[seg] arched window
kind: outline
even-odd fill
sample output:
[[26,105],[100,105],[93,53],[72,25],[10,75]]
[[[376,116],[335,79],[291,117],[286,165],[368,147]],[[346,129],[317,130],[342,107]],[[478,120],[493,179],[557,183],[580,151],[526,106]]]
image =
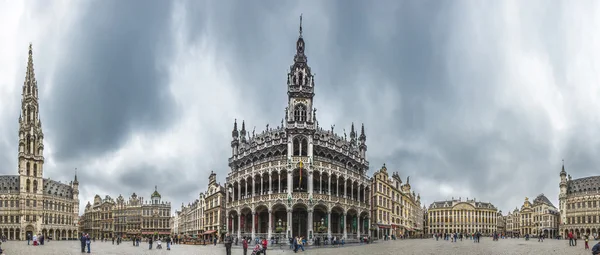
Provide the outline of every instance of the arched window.
[[303,104],[299,104],[295,106],[294,111],[294,120],[300,122],[305,122],[307,119],[307,110],[305,105]]
[[37,177],[37,163],[34,163],[33,174],[34,177]]
[[27,179],[26,184],[26,192],[30,192],[31,183],[29,179]]
[[308,145],[307,140],[306,138],[303,138],[301,144],[301,156],[307,156],[308,149]]
[[26,175],[29,176],[30,174],[30,165],[28,161],[26,164]]
[[37,184],[38,186],[37,180],[34,180],[33,183],[33,192],[37,192]]
[[302,136],[298,136],[293,139],[293,156],[307,156],[308,149],[308,145],[307,138]]

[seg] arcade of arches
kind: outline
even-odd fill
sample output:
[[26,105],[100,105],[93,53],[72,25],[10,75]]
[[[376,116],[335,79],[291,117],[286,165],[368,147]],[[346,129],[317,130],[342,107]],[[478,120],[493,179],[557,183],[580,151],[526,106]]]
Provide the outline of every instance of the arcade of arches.
[[228,232],[239,238],[244,237],[251,237],[253,238],[262,237],[270,239],[271,237],[278,236],[286,238],[292,236],[302,236],[310,239],[317,236],[326,237],[334,237],[349,239],[355,239],[369,234],[369,222],[370,218],[367,211],[360,211],[354,208],[344,209],[342,206],[336,205],[330,208],[323,203],[319,203],[313,206],[309,206],[303,203],[296,203],[290,208],[280,201],[269,207],[269,206],[262,204],[253,209],[249,207],[243,207],[239,210],[233,209],[228,211]]
[[225,196],[229,198],[228,203],[257,196],[281,193],[292,193],[287,189],[291,187],[293,192],[305,192],[345,198],[362,203],[368,204],[370,188],[365,184],[360,183],[354,179],[348,178],[341,174],[328,174],[327,172],[315,171],[309,174],[307,170],[296,168],[290,174],[285,170],[276,170],[269,172],[255,174],[234,182],[228,187],[227,192],[231,189],[233,194]]

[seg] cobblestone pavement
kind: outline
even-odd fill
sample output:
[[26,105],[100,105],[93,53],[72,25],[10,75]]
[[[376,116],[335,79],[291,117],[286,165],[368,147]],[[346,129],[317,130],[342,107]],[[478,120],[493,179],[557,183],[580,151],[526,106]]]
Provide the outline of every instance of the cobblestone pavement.
[[[298,254],[322,255],[334,253],[343,254],[377,255],[382,254],[443,254],[478,255],[482,254],[489,255],[516,255],[529,254],[540,255],[551,254],[588,255],[592,252],[584,250],[584,243],[579,241],[577,247],[569,247],[567,241],[547,240],[541,243],[533,239],[529,241],[522,239],[507,239],[494,242],[490,239],[486,238],[479,243],[468,241],[453,243],[446,241],[436,241],[432,239],[418,240],[407,240],[389,241],[366,245],[356,245],[339,248],[322,248],[318,249],[310,248]],[[222,244],[216,246],[174,245],[171,251],[167,251],[163,243],[163,250],[148,250],[147,243],[140,243],[140,247],[133,247],[131,243],[125,242],[120,245],[114,245],[110,242],[101,242],[97,241],[92,243],[92,254],[113,255],[135,254],[143,255],[147,254],[158,255],[166,254],[173,255],[225,255],[225,250]],[[1,245],[8,255],[42,254],[55,255],[80,254],[79,241],[52,241],[42,246],[27,246],[27,242],[19,241],[9,241]],[[270,247],[267,253],[268,255],[293,254],[286,246],[283,250],[276,247]],[[242,255],[242,250],[238,247],[234,247],[231,255]],[[591,247],[599,241],[590,242]]]

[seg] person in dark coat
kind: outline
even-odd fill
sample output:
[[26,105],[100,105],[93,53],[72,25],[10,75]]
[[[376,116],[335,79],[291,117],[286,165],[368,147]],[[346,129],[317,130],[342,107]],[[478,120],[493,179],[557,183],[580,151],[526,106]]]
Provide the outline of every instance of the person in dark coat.
[[86,239],[85,233],[82,233],[80,238],[81,248],[81,253],[84,253],[85,251],[86,243],[87,237]]
[[226,249],[226,255],[231,255],[231,251],[232,243],[233,242],[232,238],[229,233],[226,233],[226,235],[223,241]]

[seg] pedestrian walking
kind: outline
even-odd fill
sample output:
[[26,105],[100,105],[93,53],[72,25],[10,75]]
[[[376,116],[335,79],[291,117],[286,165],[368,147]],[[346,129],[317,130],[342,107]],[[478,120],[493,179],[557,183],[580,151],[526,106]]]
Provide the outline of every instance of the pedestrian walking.
[[266,253],[268,242],[266,238],[262,238],[263,254],[264,255],[266,255]]
[[588,245],[589,239],[589,235],[586,234],[584,237],[585,241],[584,239],[585,243],[585,250],[589,250],[589,243]]
[[231,250],[232,242],[233,242],[232,238],[229,233],[226,233],[226,235],[223,241],[224,244],[226,249],[226,255],[231,255]]
[[87,249],[87,253],[91,253],[91,239],[89,235],[90,234],[86,234],[86,239],[85,237],[86,241]]
[[84,253],[85,252],[86,242],[86,237],[85,233],[82,233],[80,239],[81,249],[81,253]]
[[243,249],[243,255],[247,255],[248,243],[248,241],[246,237],[244,235],[242,243]]

